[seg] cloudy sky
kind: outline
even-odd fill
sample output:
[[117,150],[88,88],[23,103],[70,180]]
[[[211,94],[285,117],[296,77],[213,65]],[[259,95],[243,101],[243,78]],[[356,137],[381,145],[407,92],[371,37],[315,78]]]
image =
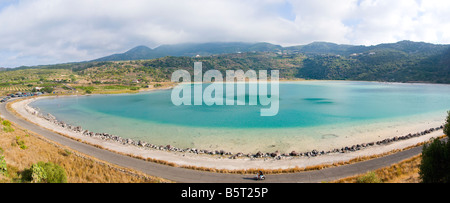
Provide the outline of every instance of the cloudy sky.
[[450,0],[444,0],[0,0],[0,67],[15,67],[23,65],[39,65],[90,60],[115,53],[120,53],[139,45],[144,45],[153,48],[163,44],[172,44],[194,42],[268,42],[285,46],[306,44],[316,41],[324,41],[345,44],[370,45],[408,40],[444,44],[450,44]]

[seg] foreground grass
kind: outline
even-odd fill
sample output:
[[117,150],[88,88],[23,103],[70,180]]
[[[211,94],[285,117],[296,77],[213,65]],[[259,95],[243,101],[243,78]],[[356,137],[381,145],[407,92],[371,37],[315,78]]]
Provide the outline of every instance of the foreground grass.
[[34,164],[40,161],[45,162],[52,162],[64,168],[67,174],[68,183],[147,183],[170,182],[163,179],[149,176],[139,172],[109,164],[59,145],[53,143],[38,135],[31,133],[12,125],[13,131],[7,131],[1,130],[0,135],[0,152],[6,162],[8,170],[6,174],[0,174],[0,183],[15,182],[22,182],[21,177],[23,172]]
[[403,161],[399,163],[367,173],[334,181],[333,183],[420,183],[421,181],[419,175],[419,168],[422,158],[420,154],[416,156],[411,158]]

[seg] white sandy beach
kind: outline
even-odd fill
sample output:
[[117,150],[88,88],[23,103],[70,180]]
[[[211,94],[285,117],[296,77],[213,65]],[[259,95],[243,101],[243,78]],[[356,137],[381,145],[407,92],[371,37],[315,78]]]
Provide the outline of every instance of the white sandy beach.
[[[311,166],[325,164],[330,164],[343,161],[347,161],[358,157],[382,154],[393,150],[406,148],[428,140],[434,137],[438,137],[443,135],[442,129],[426,135],[392,143],[387,145],[373,146],[359,151],[348,153],[334,153],[310,158],[306,157],[290,157],[279,160],[269,159],[253,159],[247,158],[231,159],[222,157],[206,155],[199,155],[190,153],[170,152],[143,148],[129,145],[125,145],[112,141],[107,141],[93,137],[85,136],[81,133],[77,133],[59,126],[40,117],[33,115],[27,111],[27,109],[31,112],[35,110],[27,105],[35,100],[43,97],[23,100],[10,105],[18,114],[32,122],[43,127],[76,139],[79,139],[87,143],[101,146],[106,149],[130,155],[167,161],[179,165],[235,170],[250,169],[258,168],[265,169],[285,169],[297,167],[301,168]],[[417,132],[420,130],[424,130],[442,125],[443,119],[441,121],[425,122],[411,126],[395,126],[399,136]],[[378,141],[390,136],[381,136],[380,131],[365,142]]]

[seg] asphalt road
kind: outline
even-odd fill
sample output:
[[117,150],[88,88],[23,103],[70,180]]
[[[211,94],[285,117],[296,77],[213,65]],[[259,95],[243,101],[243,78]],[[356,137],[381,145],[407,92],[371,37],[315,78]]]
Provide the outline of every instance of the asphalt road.
[[[122,155],[88,145],[65,137],[24,120],[12,114],[6,110],[6,103],[0,104],[0,116],[28,130],[41,135],[48,139],[85,154],[116,165],[137,170],[145,173],[149,175],[159,177],[177,182],[190,183],[253,183],[258,182],[253,179],[254,175],[245,175],[225,174],[206,172],[168,166],[154,163]],[[288,174],[268,175],[266,180],[259,182],[264,183],[314,183],[334,180],[368,172],[380,168],[388,166],[419,154],[421,153],[422,147],[417,147],[380,158],[370,160],[353,164],[320,170],[296,173]]]

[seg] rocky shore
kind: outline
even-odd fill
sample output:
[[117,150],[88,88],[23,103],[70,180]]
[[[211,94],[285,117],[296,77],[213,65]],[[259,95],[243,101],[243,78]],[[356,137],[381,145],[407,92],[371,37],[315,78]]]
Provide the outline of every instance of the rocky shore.
[[188,153],[196,154],[215,155],[225,156],[231,159],[236,159],[241,157],[245,157],[254,159],[263,158],[265,159],[270,158],[276,160],[295,157],[315,157],[330,154],[349,153],[376,146],[387,145],[400,141],[423,136],[439,130],[443,129],[442,125],[437,127],[424,130],[420,132],[412,133],[406,135],[389,138],[375,142],[364,143],[348,146],[327,151],[322,151],[314,150],[300,153],[295,151],[288,153],[280,153],[279,151],[273,152],[258,152],[254,154],[234,153],[221,150],[205,150],[193,148],[187,148],[185,149],[179,148],[169,145],[164,146],[160,145],[156,145],[142,141],[122,138],[122,137],[106,133],[101,133],[93,132],[84,129],[80,126],[73,126],[62,121],[58,121],[54,116],[50,114],[44,115],[38,110],[27,105],[24,110],[31,114],[48,121],[67,130],[87,136],[103,140],[116,142],[124,145],[128,145],[157,150],[166,151]]

